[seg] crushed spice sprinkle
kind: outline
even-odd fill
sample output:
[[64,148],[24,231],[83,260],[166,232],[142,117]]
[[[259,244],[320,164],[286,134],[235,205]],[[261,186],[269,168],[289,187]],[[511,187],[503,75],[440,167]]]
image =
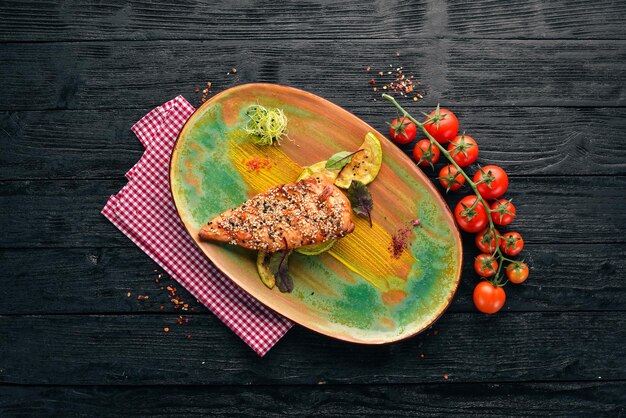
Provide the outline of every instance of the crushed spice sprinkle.
[[[412,71],[408,71],[402,66],[394,66],[389,63],[390,70],[374,72],[378,77],[370,78],[369,84],[376,86],[371,88],[374,93],[382,90],[391,95],[395,94],[404,97],[412,97],[413,101],[417,101],[423,99],[426,94],[426,90],[422,86],[420,81],[415,80],[415,76]],[[370,73],[373,66],[367,66],[365,72]],[[400,52],[396,52],[396,57],[400,56]]]
[[211,92],[212,82],[210,81],[208,81],[205,88],[202,91],[202,95],[201,102],[203,103],[207,101],[207,99]]
[[[172,305],[173,308],[177,310],[186,312],[188,311],[195,312],[196,309],[183,299],[183,296],[179,294],[178,288],[175,286],[176,282],[171,279],[168,275],[156,269],[152,271],[158,275],[154,280],[157,284],[164,280],[171,280],[173,284],[169,285],[164,284],[159,286],[160,290],[166,292],[165,296]],[[178,325],[183,326],[189,323],[189,318],[183,315],[178,315],[176,322]],[[136,300],[143,301],[151,299],[151,296],[140,294],[136,296]],[[159,304],[159,311],[164,311],[166,306],[163,304]],[[171,330],[169,326],[162,329],[166,334]],[[191,340],[191,334],[186,333],[186,338]],[[130,298],[132,294],[131,292],[127,292],[126,296]],[[160,299],[160,296],[155,298]]]
[[249,172],[259,173],[263,169],[269,169],[273,166],[270,160],[256,156],[252,158],[247,160],[242,160]]
[[410,231],[408,227],[404,227],[399,229],[396,233],[392,235],[391,242],[389,249],[393,258],[396,259],[400,258],[403,252],[408,248],[409,242]]
[[403,252],[407,249],[410,244],[411,233],[413,228],[421,226],[421,222],[420,219],[413,219],[408,222],[408,225],[401,228],[391,237],[391,243],[389,249],[391,256],[395,259],[400,258]]

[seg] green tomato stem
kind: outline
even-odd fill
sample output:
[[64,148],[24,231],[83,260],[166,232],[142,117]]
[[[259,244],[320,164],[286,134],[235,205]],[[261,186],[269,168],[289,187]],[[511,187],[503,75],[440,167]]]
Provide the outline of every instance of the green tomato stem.
[[[420,122],[412,116],[391,96],[387,94],[383,94],[382,97],[390,102],[402,113],[403,117],[407,118],[413,122],[426,136],[432,145],[436,146],[446,158],[466,180],[467,183],[472,189],[476,195],[478,200],[483,206],[487,214],[489,224],[489,228],[494,237],[498,237],[496,229],[491,216],[492,211],[486,201],[477,189],[477,185],[459,165],[454,160],[446,148],[442,146],[439,142],[435,140],[425,128],[423,123]],[[496,247],[496,252],[499,263],[497,272],[492,281],[490,282],[495,286],[503,286],[499,281],[500,274],[502,267],[504,261],[513,261],[503,256],[498,244]]]

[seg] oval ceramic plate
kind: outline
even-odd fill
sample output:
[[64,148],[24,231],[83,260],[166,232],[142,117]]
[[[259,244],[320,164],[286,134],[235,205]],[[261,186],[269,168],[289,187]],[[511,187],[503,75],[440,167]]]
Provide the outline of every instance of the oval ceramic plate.
[[[173,197],[181,219],[193,239],[214,264],[247,292],[273,310],[300,324],[325,335],[352,342],[371,344],[387,343],[409,337],[425,329],[439,317],[449,304],[458,286],[462,256],[460,237],[448,208],[431,183],[406,155],[369,125],[345,110],[315,95],[289,87],[267,84],[249,84],[235,87],[216,95],[195,111],[180,133],[171,158],[170,179]],[[256,252],[226,244],[200,242],[198,232],[211,218],[227,209],[238,206],[251,197],[279,184],[294,182],[304,167],[326,159],[338,151],[357,150],[368,132],[375,133],[382,145],[384,159],[379,175],[368,187],[374,199],[373,228],[364,218],[354,215],[355,232],[337,242],[329,252],[317,256],[291,255],[288,266],[295,285],[292,294],[264,287],[256,271]],[[288,137],[278,146],[255,146],[243,131],[247,121],[246,108],[252,104],[281,108],[288,117]],[[418,218],[422,225],[414,228],[411,222]],[[405,250],[401,249],[403,241],[410,245]]]

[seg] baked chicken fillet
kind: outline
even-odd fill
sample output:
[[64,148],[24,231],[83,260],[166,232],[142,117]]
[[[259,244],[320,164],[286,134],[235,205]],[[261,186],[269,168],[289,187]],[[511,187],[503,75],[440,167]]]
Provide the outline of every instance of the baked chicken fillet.
[[237,208],[228,210],[217,216],[201,229],[199,235],[202,240],[211,240],[229,243],[250,249],[273,252],[317,244],[342,237],[354,231],[354,224],[351,217],[351,206],[349,200],[336,186],[324,179],[308,178],[295,183],[280,185],[255,196]]

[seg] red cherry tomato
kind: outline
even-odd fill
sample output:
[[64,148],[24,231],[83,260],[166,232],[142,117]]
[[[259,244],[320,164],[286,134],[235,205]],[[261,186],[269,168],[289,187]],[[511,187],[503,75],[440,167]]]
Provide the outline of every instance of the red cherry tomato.
[[460,172],[451,164],[445,166],[440,170],[438,179],[442,187],[446,188],[446,192],[451,191],[455,191],[461,188],[464,184],[466,180]]
[[490,277],[496,274],[498,267],[498,263],[492,255],[488,254],[481,254],[475,258],[474,265],[474,269],[476,273],[480,276],[485,278]]
[[484,228],[487,225],[488,221],[486,210],[482,203],[479,202],[476,195],[470,195],[464,197],[457,205],[455,208],[454,213],[457,223],[461,229],[467,232],[477,232]]
[[465,167],[470,165],[476,161],[479,151],[476,141],[468,135],[463,134],[455,137],[448,145],[447,149],[455,162],[461,167]]
[[481,281],[475,288],[473,294],[473,299],[475,307],[481,312],[489,314],[493,314],[499,311],[504,306],[506,299],[506,294],[503,288],[498,286],[497,287],[487,281]]
[[499,167],[494,165],[490,165],[481,168],[474,176],[473,180],[477,185],[478,190],[483,198],[487,200],[492,200],[498,198],[504,194],[508,187],[508,177],[505,171]]
[[489,228],[486,228],[476,234],[475,239],[475,243],[478,248],[481,252],[486,253],[493,254],[496,250],[496,248],[499,244],[500,239],[499,238],[500,233],[497,230],[495,236],[494,235]]
[[509,264],[506,268],[506,273],[508,280],[515,284],[519,284],[524,282],[528,277],[529,273],[529,269],[527,264],[522,262],[515,262]]
[[389,125],[390,126],[389,133],[390,136],[393,141],[399,144],[405,144],[409,143],[415,139],[416,133],[416,125],[407,118],[395,118]]
[[520,234],[516,232],[507,232],[501,236],[500,244],[500,249],[507,255],[511,256],[515,256],[520,253],[524,246],[524,242]]
[[431,136],[440,143],[445,143],[453,139],[457,134],[459,125],[458,120],[454,113],[447,109],[440,109],[438,104],[437,108],[428,115],[424,123],[424,127]]
[[492,203],[491,208],[491,217],[494,223],[498,225],[504,226],[510,224],[514,219],[516,215],[516,211],[515,207],[511,202],[511,200],[499,199]]
[[421,166],[425,166],[429,165],[434,168],[434,164],[439,160],[440,154],[440,150],[436,146],[432,145],[428,139],[425,139],[418,141],[413,150],[413,157],[416,162]]

